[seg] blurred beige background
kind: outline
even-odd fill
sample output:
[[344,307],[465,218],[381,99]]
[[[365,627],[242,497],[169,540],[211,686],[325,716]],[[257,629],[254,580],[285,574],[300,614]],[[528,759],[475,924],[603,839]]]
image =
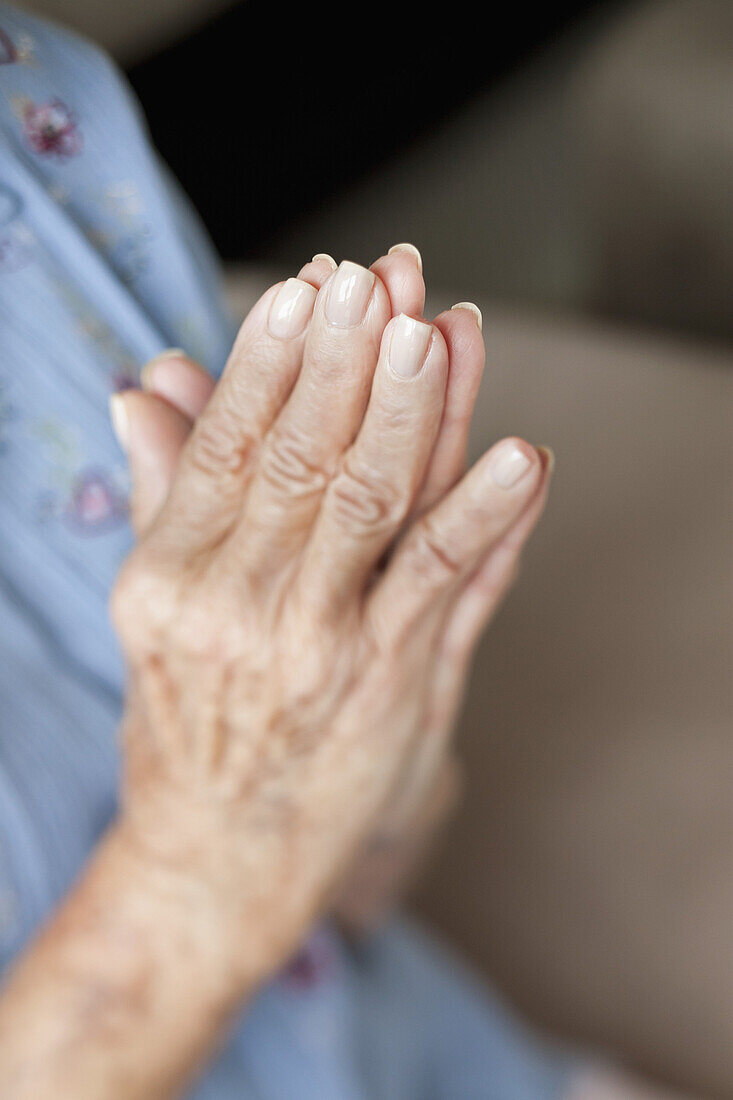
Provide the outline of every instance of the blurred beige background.
[[[733,846],[731,409],[733,245],[733,7],[728,0],[645,0],[626,5],[611,25],[587,21],[493,94],[480,97],[424,141],[304,220],[272,249],[272,263],[278,277],[297,258],[322,250],[367,261],[395,240],[414,240],[423,252],[435,309],[472,297],[484,308],[489,364],[474,435],[474,450],[509,430],[556,447],[558,463],[551,507],[524,566],[521,582],[480,651],[460,737],[469,779],[466,799],[416,897],[420,913],[447,933],[534,1021],[614,1054],[652,1075],[721,1100],[733,1097]],[[77,25],[128,62],[192,27],[218,5],[216,0],[106,4],[48,0],[30,5]],[[241,306],[266,273],[243,273],[232,287]]]

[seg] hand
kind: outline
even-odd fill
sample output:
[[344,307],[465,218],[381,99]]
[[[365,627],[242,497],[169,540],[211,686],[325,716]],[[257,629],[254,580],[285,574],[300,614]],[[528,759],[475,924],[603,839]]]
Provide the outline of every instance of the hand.
[[[404,898],[429,856],[436,835],[454,809],[462,789],[462,771],[453,754],[445,754],[437,767],[430,786],[421,781],[419,801],[410,815],[401,818],[399,828],[390,827],[389,821],[394,819],[394,806],[388,805],[340,878],[331,901],[332,913],[344,933],[357,939],[375,930]],[[404,770],[409,771],[409,762]]]
[[[415,753],[429,743],[428,761],[436,755],[436,701],[443,731],[476,634],[509,581],[519,549],[542,508],[549,472],[546,457],[518,439],[500,442],[453,489],[457,453],[465,448],[465,390],[460,381],[461,342],[480,347],[478,328],[467,310],[444,315],[432,325],[393,318],[388,290],[376,274],[345,264],[317,292],[305,279],[268,290],[244,324],[224,375],[186,442],[166,500],[123,571],[113,605],[132,674],[126,724],[129,765],[126,818],[150,855],[205,880],[232,914],[232,927],[248,927],[249,967],[276,967],[320,906],[361,839],[368,833]],[[129,393],[117,398],[117,417],[125,413],[127,446],[137,483],[151,395]],[[191,425],[172,407],[170,424],[182,441]],[[375,570],[389,548],[393,549],[385,570]]]
[[[358,933],[376,925],[403,892],[432,838],[454,806],[458,796],[460,767],[449,751],[475,641],[515,576],[516,558],[544,506],[545,491],[492,555],[467,587],[451,631],[447,630],[440,679],[432,686],[426,728],[371,833],[359,847],[352,866],[348,867],[332,899],[332,908],[345,927]],[[146,367],[141,381],[147,394],[136,406],[136,447],[131,459],[135,483],[131,499],[133,521],[138,531],[146,530],[168,493],[183,443],[214,390],[214,381],[201,367],[174,348]],[[411,519],[432,505],[464,472],[468,432],[484,364],[480,314],[465,303],[435,319],[445,336],[452,357],[444,413],[421,493],[412,507]],[[413,245],[397,245],[372,265],[389,293],[393,317],[402,312],[421,317],[425,299],[421,257]],[[298,275],[319,289],[336,267],[335,261],[323,254],[304,266]]]

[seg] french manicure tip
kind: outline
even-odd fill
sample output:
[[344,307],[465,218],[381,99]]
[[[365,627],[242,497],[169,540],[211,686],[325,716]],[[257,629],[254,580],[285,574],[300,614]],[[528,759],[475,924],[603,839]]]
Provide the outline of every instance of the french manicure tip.
[[338,266],[337,262],[331,255],[324,253],[318,253],[313,256],[311,262],[325,261],[329,263],[334,271]]
[[124,399],[120,393],[110,394],[109,403],[109,409],[112,426],[116,437],[121,447],[126,451],[129,434],[129,421]]
[[536,450],[545,456],[547,472],[551,474],[555,467],[556,462],[555,453],[553,449],[545,445],[537,445]]
[[417,247],[408,242],[400,242],[390,247],[388,251],[388,255],[398,252],[404,252],[409,254],[414,258],[421,275],[423,271],[423,264],[421,254]]
[[450,310],[456,310],[461,309],[466,310],[473,314],[480,331],[482,331],[482,314],[480,309],[475,303],[469,302],[459,302],[452,306]]
[[171,347],[166,349],[154,356],[151,362],[155,362],[172,358],[186,357],[186,353],[184,349],[179,347]]
[[152,358],[141,368],[140,375],[140,382],[143,389],[148,390],[152,389],[152,378],[156,364],[172,359],[187,359],[184,349],[176,347],[172,347],[163,350]]

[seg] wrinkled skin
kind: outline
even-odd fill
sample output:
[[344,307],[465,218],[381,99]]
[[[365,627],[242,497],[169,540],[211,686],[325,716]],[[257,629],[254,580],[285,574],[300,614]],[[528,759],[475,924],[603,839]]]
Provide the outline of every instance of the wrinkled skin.
[[[415,814],[440,773],[475,638],[512,578],[518,554],[544,503],[549,474],[547,456],[521,441],[503,441],[460,482],[469,418],[484,358],[480,330],[469,310],[450,311],[427,330],[428,350],[418,377],[398,379],[387,365],[397,312],[421,313],[425,285],[412,255],[396,252],[360,275],[369,297],[362,320],[348,328],[327,321],[328,294],[339,276],[325,260],[308,265],[299,275],[314,308],[304,331],[285,341],[267,331],[280,285],[267,292],[244,323],[222,381],[214,391],[196,366],[171,356],[146,372],[147,394],[126,394],[127,445],[136,489],[135,516],[142,538],[120,577],[112,605],[132,676],[125,722],[128,769],[126,811],[141,845],[205,878],[233,907],[278,908],[283,918],[252,951],[266,969],[276,964],[334,888],[344,867],[373,831],[396,833]],[[524,456],[525,469],[516,484],[502,489],[490,479],[503,448]]]

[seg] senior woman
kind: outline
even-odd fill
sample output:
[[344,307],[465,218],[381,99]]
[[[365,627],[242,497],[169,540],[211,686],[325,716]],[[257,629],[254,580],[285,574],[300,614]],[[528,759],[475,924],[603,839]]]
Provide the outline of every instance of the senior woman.
[[[574,1071],[574,1061],[538,1044],[415,928],[393,921],[357,942],[340,934],[337,922],[358,917],[372,851],[409,852],[449,782],[448,745],[474,642],[513,577],[518,556],[544,506],[551,470],[550,453],[514,438],[501,441],[464,475],[465,436],[484,360],[479,313],[466,303],[427,323],[419,253],[401,245],[367,269],[321,256],[262,295],[234,341],[201,230],[146,144],[133,104],[106,59],[71,35],[0,4],[0,444],[0,576],[2,732],[0,766],[0,1084],[2,1100],[134,1100],[188,1095],[199,1100],[478,1098],[531,1100],[594,1095],[600,1079]],[[111,389],[113,422],[132,469],[130,510],[139,538],[116,583],[112,609],[128,670],[125,691],[104,605],[128,543],[126,487],[104,410]],[[123,776],[119,801],[115,729],[122,705]],[[218,384],[187,354],[161,349],[178,342],[222,376]]]

